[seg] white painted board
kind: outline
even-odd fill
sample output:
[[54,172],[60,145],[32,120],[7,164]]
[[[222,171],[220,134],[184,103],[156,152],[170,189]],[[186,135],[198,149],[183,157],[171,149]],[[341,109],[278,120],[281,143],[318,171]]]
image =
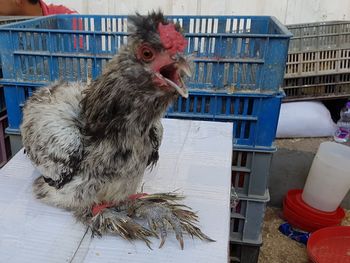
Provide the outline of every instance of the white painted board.
[[232,151],[232,124],[208,122],[173,120],[164,119],[164,138],[160,150],[160,159],[158,164],[152,171],[145,174],[144,181],[144,191],[150,193],[177,190],[186,196],[184,203],[192,207],[200,215],[200,224],[204,233],[217,241],[213,243],[205,242],[185,236],[185,250],[180,250],[178,242],[171,232],[168,237],[163,249],[158,249],[159,240],[153,239],[153,250],[149,250],[143,242],[139,241],[131,243],[115,236],[107,236],[100,238],[91,238],[89,231],[76,221],[70,213],[60,209],[43,204],[33,198],[31,190],[31,183],[38,173],[21,150],[0,172],[0,255],[0,262],[133,262],[227,262],[228,258],[231,157]]

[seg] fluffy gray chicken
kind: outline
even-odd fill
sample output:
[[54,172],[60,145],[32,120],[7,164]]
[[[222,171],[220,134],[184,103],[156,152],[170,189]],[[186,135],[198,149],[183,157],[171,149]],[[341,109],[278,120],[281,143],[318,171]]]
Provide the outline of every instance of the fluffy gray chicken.
[[197,215],[189,208],[178,203],[182,197],[172,193],[148,194],[136,193],[146,168],[156,164],[163,131],[160,120],[169,105],[180,95],[187,97],[188,93],[182,81],[183,74],[189,74],[189,65],[181,54],[186,46],[186,41],[180,32],[179,26],[165,20],[161,12],[153,12],[146,16],[135,15],[128,19],[130,33],[128,42],[108,64],[100,77],[88,85],[81,83],[56,83],[48,87],[40,88],[27,102],[23,111],[23,122],[21,128],[23,142],[27,155],[41,173],[33,185],[35,196],[46,203],[72,211],[77,218],[92,229],[93,234],[116,233],[129,240],[140,239],[150,245],[149,236],[161,236],[160,248],[164,243],[169,226],[173,229],[183,249],[183,240],[182,233],[186,232],[201,239],[210,240],[196,225]]

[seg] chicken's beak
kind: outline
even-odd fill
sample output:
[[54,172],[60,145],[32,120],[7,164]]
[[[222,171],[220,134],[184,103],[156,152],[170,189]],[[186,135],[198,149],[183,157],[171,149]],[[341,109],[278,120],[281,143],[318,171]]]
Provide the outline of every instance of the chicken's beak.
[[182,78],[183,78],[184,75],[188,77],[191,77],[191,71],[189,66],[187,62],[180,62],[176,64],[179,78],[178,79],[179,84],[176,83],[169,79],[165,78],[164,79],[167,83],[177,91],[182,97],[187,98],[188,98],[189,95],[188,90]]
[[191,69],[189,63],[185,58],[180,55],[170,56],[164,52],[158,59],[153,62],[151,67],[154,73],[157,78],[156,83],[157,81],[159,86],[166,86],[173,89],[183,97],[188,99],[189,94],[183,79],[184,76],[191,77]]

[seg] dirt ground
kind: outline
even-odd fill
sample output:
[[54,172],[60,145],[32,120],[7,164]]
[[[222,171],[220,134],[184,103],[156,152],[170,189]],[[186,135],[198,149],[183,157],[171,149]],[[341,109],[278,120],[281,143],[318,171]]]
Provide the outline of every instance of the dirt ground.
[[[259,263],[309,263],[306,250],[306,246],[295,241],[290,239],[282,234],[278,231],[278,227],[284,222],[279,216],[281,213],[281,209],[268,207],[266,212],[263,229],[263,245],[261,248],[259,258]],[[350,226],[350,210],[346,212],[346,216],[343,221],[342,225]]]
[[309,152],[316,153],[320,144],[323,142],[328,141],[333,141],[333,138],[329,137],[320,137],[318,138],[302,138],[282,139],[276,139],[275,143],[278,149],[280,148],[284,148],[290,150],[295,150],[305,152]]
[[[305,152],[309,152],[316,153],[318,149],[320,144],[323,142],[330,141],[334,141],[333,137],[320,137],[316,138],[297,138],[281,139],[277,139],[275,140],[275,144],[278,149],[280,148],[284,148],[290,150],[295,150]],[[342,144],[350,146],[350,140],[347,142]]]

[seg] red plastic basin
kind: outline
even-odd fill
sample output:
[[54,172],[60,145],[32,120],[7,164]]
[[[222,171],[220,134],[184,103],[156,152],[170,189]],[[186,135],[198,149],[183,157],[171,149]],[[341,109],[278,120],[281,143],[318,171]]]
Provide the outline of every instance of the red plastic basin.
[[338,226],[334,227],[327,227],[312,233],[308,241],[307,250],[309,257],[313,262],[318,263],[350,263],[350,226]]
[[339,223],[345,217],[345,213],[343,208],[338,207],[338,209],[333,212],[325,212],[314,208],[305,203],[302,199],[302,190],[300,189],[295,189],[288,191],[288,192],[286,196],[286,201],[287,203],[291,208],[293,210],[299,214],[303,214],[303,215],[311,220],[314,220],[322,224],[326,224]]
[[329,226],[329,225],[320,224],[311,220],[305,219],[303,215],[298,214],[294,211],[287,205],[285,201],[283,203],[283,215],[285,220],[289,222],[292,226],[308,232],[313,232],[319,229]]

